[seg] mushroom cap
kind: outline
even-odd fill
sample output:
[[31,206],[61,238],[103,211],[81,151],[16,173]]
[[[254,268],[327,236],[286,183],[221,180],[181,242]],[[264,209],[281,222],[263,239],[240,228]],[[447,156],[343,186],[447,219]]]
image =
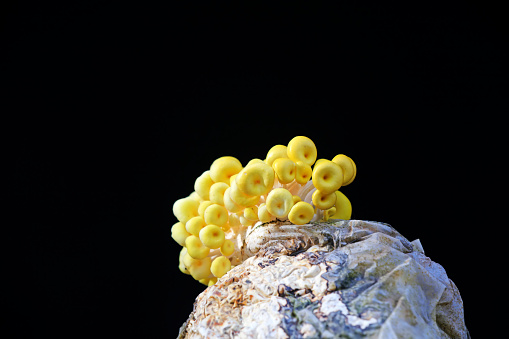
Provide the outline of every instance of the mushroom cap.
[[225,256],[227,257],[234,253],[235,248],[234,244],[231,240],[227,239],[226,239],[223,244],[220,248],[220,252]]
[[223,182],[229,185],[230,181],[230,177],[235,174],[239,173],[242,169],[242,165],[239,160],[234,157],[230,156],[224,156],[215,160],[212,164],[210,168],[210,176],[214,182]]
[[288,157],[287,152],[287,146],[283,145],[274,145],[268,152],[265,161],[270,167],[276,159],[281,158],[286,158]]
[[278,178],[278,181],[283,184],[287,184],[291,182],[295,179],[296,175],[296,165],[293,161],[288,158],[278,158],[273,162],[272,166]]
[[275,188],[268,194],[266,202],[266,206],[269,213],[274,216],[279,218],[283,218],[287,216],[291,209],[293,205],[293,198],[291,193],[287,190],[283,188]]
[[311,204],[301,201],[299,201],[292,207],[288,215],[289,220],[296,225],[300,225],[307,224],[313,218],[314,214],[314,210]]
[[301,161],[298,161],[295,163],[296,167],[296,173],[295,180],[301,185],[303,185],[307,183],[311,177],[312,173],[312,169],[311,166]]
[[255,206],[247,207],[244,209],[244,213],[243,216],[247,219],[253,221],[258,221],[258,208],[255,204]]
[[334,192],[329,194],[323,194],[323,192],[319,190],[316,190],[312,195],[312,199],[313,205],[320,209],[325,210],[330,208],[334,206],[336,202],[336,195]]
[[185,244],[185,240],[190,234],[186,229],[185,224],[181,222],[177,222],[172,226],[171,231],[171,236],[179,245],[184,246]]
[[185,223],[193,217],[198,215],[199,202],[189,197],[188,197],[177,200],[173,205],[173,212],[175,216],[180,222]]
[[317,155],[317,150],[315,145],[312,140],[304,136],[296,136],[288,143],[287,150],[287,154],[289,158],[295,162],[301,161],[311,166],[315,162]]
[[210,176],[210,171],[204,171],[195,181],[194,188],[196,193],[204,200],[208,200],[209,198],[209,194],[210,188],[214,183]]
[[229,185],[223,182],[216,182],[210,187],[209,196],[209,200],[215,204],[224,205],[224,201],[223,198],[225,190],[229,187]]
[[231,197],[230,193],[231,187],[230,187],[226,189],[223,197],[224,205],[227,209],[228,211],[233,213],[237,213],[243,210],[244,207],[240,205],[239,205],[232,200]]
[[212,205],[208,206],[204,212],[204,219],[207,224],[212,224],[216,225],[220,227],[225,225],[228,221],[228,211],[225,207],[218,204],[210,204]]
[[342,186],[343,180],[343,171],[341,167],[332,162],[327,160],[321,162],[313,168],[312,179],[313,185],[324,194],[328,194],[332,193],[336,191]]
[[231,263],[229,259],[227,257],[223,256],[218,256],[220,257],[215,258],[211,265],[211,266],[210,270],[215,277],[219,278],[221,277],[231,269]]
[[275,175],[274,171],[272,167],[262,162],[255,162],[246,167],[236,176],[235,181],[239,190],[248,196],[258,196],[266,194],[272,189],[274,183]]
[[263,222],[267,222],[274,219],[274,217],[268,212],[267,208],[266,203],[263,203],[258,206],[258,217],[259,221]]
[[330,218],[337,219],[349,220],[351,219],[352,211],[352,206],[350,201],[342,192],[338,191],[335,192],[336,197],[336,201],[335,205],[336,211]]
[[187,232],[196,236],[198,236],[201,229],[207,225],[207,224],[202,216],[197,216],[192,218],[185,224],[185,228]]
[[225,236],[224,232],[220,227],[216,225],[211,224],[206,226],[201,230],[199,234],[199,238],[202,243],[209,248],[214,249],[220,248],[223,244],[225,240]]
[[259,199],[259,196],[251,196],[246,194],[239,189],[237,184],[237,180],[235,180],[231,182],[233,183],[229,189],[229,194],[232,201],[238,205],[244,207],[252,206],[258,203]]
[[201,241],[199,237],[194,235],[191,235],[186,238],[186,240],[185,244],[187,249],[187,253],[194,259],[202,259],[208,256],[210,252],[210,248],[206,247]]
[[211,273],[211,258],[209,257],[205,257],[205,258],[198,260],[194,260],[190,266],[189,269],[190,274],[192,275],[194,279],[199,280],[207,278]]
[[354,161],[349,157],[343,154],[337,154],[332,160],[332,162],[336,163],[338,165],[342,168],[344,176],[342,186],[345,186],[350,184],[355,178],[357,170]]

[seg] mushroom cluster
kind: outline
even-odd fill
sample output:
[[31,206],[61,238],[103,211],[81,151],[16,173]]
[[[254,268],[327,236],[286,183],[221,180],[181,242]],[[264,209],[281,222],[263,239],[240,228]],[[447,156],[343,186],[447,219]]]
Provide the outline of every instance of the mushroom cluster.
[[196,179],[193,192],[187,197],[177,200],[173,206],[173,212],[178,221],[171,228],[172,237],[182,248],[179,258],[179,267],[181,271],[208,286],[212,285],[235,265],[242,261],[240,249],[249,230],[263,223],[279,220],[287,220],[296,225],[303,225],[313,221],[325,221],[330,218],[348,220],[351,216],[352,207],[347,197],[339,191],[340,187],[348,185],[353,181],[356,175],[356,166],[352,159],[341,153],[330,160],[317,158],[317,149],[312,140],[304,136],[296,136],[286,145],[275,145],[268,152],[265,160],[251,159],[244,168],[239,160],[231,156],[220,157],[213,162],[209,169]]

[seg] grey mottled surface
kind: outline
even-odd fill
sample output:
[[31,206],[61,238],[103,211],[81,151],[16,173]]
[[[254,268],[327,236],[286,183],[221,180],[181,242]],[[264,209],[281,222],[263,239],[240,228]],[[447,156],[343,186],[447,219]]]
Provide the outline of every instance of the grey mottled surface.
[[299,226],[286,223],[265,224],[248,231],[242,250],[243,261],[197,297],[193,311],[180,331],[179,338],[430,338],[470,338],[464,322],[462,301],[458,289],[448,277],[443,267],[426,257],[419,241],[410,242],[389,225],[383,223],[355,220],[332,220],[325,222]]

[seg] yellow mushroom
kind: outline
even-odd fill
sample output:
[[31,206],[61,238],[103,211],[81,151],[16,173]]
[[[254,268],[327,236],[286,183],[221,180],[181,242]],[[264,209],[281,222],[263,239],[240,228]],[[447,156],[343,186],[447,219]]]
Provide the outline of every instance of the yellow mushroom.
[[325,210],[330,208],[333,207],[336,202],[336,195],[334,192],[329,194],[323,194],[323,192],[319,190],[316,190],[312,195],[312,201],[314,206],[320,209]]
[[255,204],[255,206],[247,207],[244,210],[244,215],[243,213],[244,218],[245,218],[251,221],[258,221],[258,208]]
[[187,248],[185,247],[183,247],[180,252],[179,257],[179,269],[185,274],[190,274],[184,262],[184,259],[187,254]]
[[339,189],[342,185],[343,181],[343,171],[341,167],[332,162],[327,160],[321,162],[313,168],[312,179],[313,185],[324,194],[329,194],[334,192]]
[[210,168],[210,176],[214,182],[223,182],[230,185],[230,177],[235,174],[239,173],[242,169],[242,165],[239,160],[234,157],[229,156],[225,156],[217,159],[213,162]]
[[173,212],[176,217],[180,222],[185,223],[193,217],[198,215],[198,210],[199,202],[189,197],[188,197],[177,200],[173,206]]
[[185,224],[181,222],[177,222],[172,226],[171,231],[171,236],[179,245],[184,246],[185,244],[185,240],[190,234],[186,229]]
[[338,154],[331,160],[335,163],[341,167],[343,171],[344,176],[343,181],[344,181],[342,185],[343,186],[349,185],[354,179],[356,175],[357,169],[356,171],[356,166],[353,160],[349,157],[343,154]]
[[274,217],[268,212],[267,208],[266,203],[263,203],[259,205],[258,210],[258,217],[259,221],[264,222],[268,222],[274,219]]
[[256,162],[247,166],[236,176],[235,181],[239,190],[247,196],[258,196],[266,194],[272,189],[274,183],[275,175],[272,167],[262,162]]
[[303,185],[307,183],[311,177],[312,173],[312,169],[311,166],[301,161],[298,161],[295,163],[296,167],[296,175],[295,180],[301,185]]
[[296,136],[288,143],[287,150],[287,154],[290,159],[295,162],[301,161],[311,166],[315,162],[317,155],[317,150],[315,145],[312,140],[304,136]]
[[329,218],[336,219],[350,220],[352,212],[352,207],[351,203],[347,197],[341,192],[340,191],[336,191],[335,193],[336,197],[336,202],[335,204],[336,212]]
[[295,204],[300,201],[302,201],[301,197],[300,197],[297,195],[293,195],[292,198],[294,204]]
[[279,182],[283,184],[287,184],[291,182],[295,179],[296,175],[296,164],[291,160],[287,158],[278,158],[273,162],[272,166],[277,176]]
[[211,179],[210,175],[210,171],[204,171],[195,181],[194,188],[196,193],[204,200],[208,200],[209,198],[209,194],[210,188],[213,184],[215,182]]
[[302,225],[307,223],[313,218],[314,214],[314,210],[311,204],[301,201],[295,204],[291,209],[288,215],[289,220],[296,225]]
[[230,212],[235,213],[240,212],[242,211],[244,207],[237,204],[231,199],[231,197],[230,193],[231,187],[230,187],[226,189],[223,197],[224,205],[227,209]]
[[287,190],[283,188],[276,188],[269,192],[267,197],[266,206],[269,213],[274,216],[278,218],[283,218],[287,216],[290,210],[293,205],[293,201],[292,194]]
[[223,182],[216,182],[210,187],[209,196],[209,200],[215,204],[224,205],[224,201],[223,198],[225,190],[229,187],[229,185]]
[[223,206],[217,204],[213,204],[209,206],[208,206],[204,212],[204,219],[207,224],[212,224],[216,225],[220,227],[224,226],[228,221],[228,213],[227,209]]
[[189,268],[189,272],[193,278],[199,281],[199,280],[207,278],[211,273],[211,258],[209,257],[205,257],[205,258],[198,260],[194,260]]
[[331,218],[336,212],[336,208],[334,207],[332,207],[324,211],[323,216],[324,221],[326,221]]
[[264,163],[264,161],[260,159],[256,158],[251,159],[247,164],[246,167],[250,165],[250,164],[257,163]]
[[186,238],[186,242],[185,242],[187,250],[187,253],[194,259],[202,259],[208,256],[210,252],[210,248],[206,247],[201,241],[199,237],[194,235],[190,235],[190,236]]
[[197,216],[192,218],[185,224],[185,228],[187,232],[196,236],[198,236],[201,229],[207,225],[203,217],[199,216]]
[[220,248],[220,252],[225,256],[227,257],[234,253],[234,249],[235,247],[233,242],[231,240],[227,239],[226,239],[223,244]]
[[223,244],[225,240],[225,236],[224,232],[220,227],[216,225],[211,224],[206,226],[200,231],[199,235],[199,239],[203,244],[209,248],[214,249],[220,248]]
[[275,160],[279,158],[286,158],[288,157],[287,152],[287,147],[283,145],[274,145],[268,152],[265,161],[271,167],[274,161]]
[[229,194],[232,201],[236,204],[240,206],[246,207],[256,205],[259,201],[259,196],[250,196],[241,191],[238,187],[237,182],[237,178],[236,180],[232,182],[232,186],[229,189]]
[[257,222],[255,221],[253,221],[249,220],[242,215],[243,216],[239,216],[241,217],[239,218],[242,225],[248,227],[253,225]]
[[198,214],[203,217],[204,215],[205,210],[211,205],[214,203],[208,200],[203,200],[205,201],[200,202],[200,204],[198,208]]
[[215,258],[211,265],[210,270],[213,275],[218,278],[220,278],[225,274],[231,269],[231,263],[229,259],[227,257],[223,256],[218,256],[220,257]]
[[189,195],[189,199],[190,198],[199,202],[200,202],[204,200],[197,194],[198,193],[194,191]]
[[208,285],[209,287],[213,285],[217,282],[217,278],[215,277],[211,277],[213,278],[208,279]]

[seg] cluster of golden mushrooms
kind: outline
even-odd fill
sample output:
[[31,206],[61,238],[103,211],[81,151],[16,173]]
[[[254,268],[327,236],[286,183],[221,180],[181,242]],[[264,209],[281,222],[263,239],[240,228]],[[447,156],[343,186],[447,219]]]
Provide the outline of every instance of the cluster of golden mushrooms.
[[232,268],[232,260],[241,245],[247,229],[274,220],[289,220],[292,224],[301,225],[314,221],[333,219],[350,219],[352,210],[350,202],[338,188],[350,184],[356,176],[356,166],[352,159],[342,154],[337,155],[331,160],[317,159],[317,148],[312,140],[304,136],[297,136],[286,145],[275,145],[268,152],[265,160],[251,159],[244,168],[239,160],[230,156],[220,157],[213,162],[209,169],[197,178],[194,185],[194,191],[188,197],[177,200],[173,206],[173,212],[178,221],[171,229],[173,239],[183,247],[180,254],[179,263],[180,270],[206,285],[211,285]]

